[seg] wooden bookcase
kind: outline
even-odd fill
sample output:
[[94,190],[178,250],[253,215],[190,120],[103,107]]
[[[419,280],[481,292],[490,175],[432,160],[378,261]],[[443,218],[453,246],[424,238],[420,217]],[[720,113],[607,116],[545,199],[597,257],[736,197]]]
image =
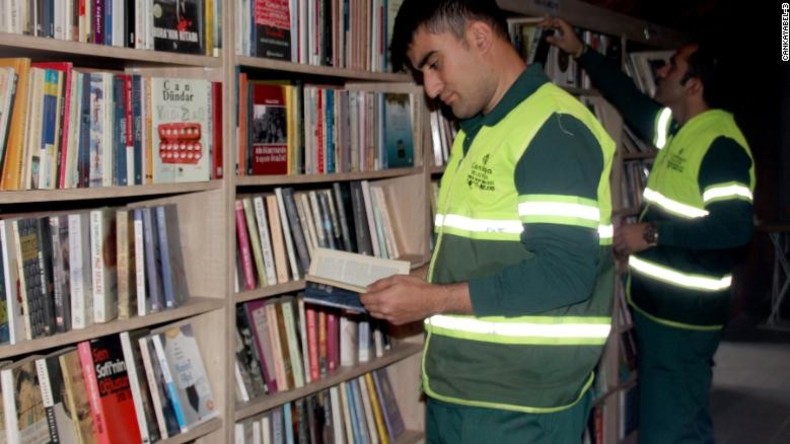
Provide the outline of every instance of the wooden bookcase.
[[408,75],[315,66],[235,55],[236,9],[242,2],[222,1],[222,48],[218,57],[152,51],[75,42],[0,32],[0,57],[28,57],[36,61],[71,61],[76,66],[119,71],[137,69],[151,75],[208,79],[222,83],[222,103],[223,177],[208,182],[77,189],[0,191],[0,206],[3,214],[30,214],[35,212],[97,208],[101,206],[148,205],[175,202],[178,206],[183,253],[191,294],[188,303],[178,308],[142,317],[113,321],[88,328],[0,347],[0,359],[17,360],[34,353],[44,353],[89,339],[145,327],[151,328],[187,318],[193,324],[220,415],[215,419],[162,442],[173,443],[193,442],[222,443],[234,442],[234,423],[376,369],[387,367],[408,432],[398,442],[419,441],[423,428],[423,413],[419,389],[419,369],[422,334],[421,327],[394,333],[393,350],[362,365],[341,368],[327,377],[302,388],[239,403],[234,400],[235,307],[245,301],[295,293],[304,288],[304,281],[295,281],[251,291],[236,292],[234,287],[236,247],[234,204],[237,195],[253,192],[269,192],[276,186],[329,186],[336,181],[366,180],[383,186],[399,210],[394,216],[405,259],[417,266],[427,263],[429,230],[428,175],[424,165],[420,116],[417,120],[414,167],[370,172],[325,175],[237,176],[234,171],[237,141],[235,114],[237,107],[237,70],[262,78],[297,79],[380,90],[417,92],[416,106],[423,106],[421,91]]
[[[0,207],[4,214],[95,208],[106,205],[177,203],[183,251],[192,294],[185,306],[151,315],[112,322],[17,344],[0,346],[0,359],[17,360],[33,353],[43,353],[88,339],[144,327],[153,327],[182,319],[192,320],[220,414],[218,418],[164,442],[234,442],[234,423],[378,368],[389,367],[408,432],[401,441],[420,441],[424,417],[419,390],[419,375],[422,334],[420,327],[399,334],[393,351],[362,365],[342,369],[303,388],[236,404],[234,396],[235,307],[247,301],[294,293],[304,288],[304,280],[237,293],[234,286],[236,247],[234,208],[236,196],[252,192],[268,192],[278,186],[330,185],[336,181],[368,180],[383,184],[398,202],[397,224],[406,252],[405,258],[418,267],[429,260],[431,179],[441,174],[441,169],[428,167],[431,154],[427,113],[419,114],[414,167],[363,173],[346,173],[329,175],[237,176],[234,171],[237,141],[235,114],[237,103],[237,70],[265,78],[297,79],[338,84],[354,84],[361,88],[385,88],[415,91],[411,76],[309,65],[236,55],[237,9],[241,2],[222,1],[222,46],[219,57],[214,57],[131,49],[4,33],[0,33],[0,54],[4,57],[29,57],[37,61],[72,61],[75,65],[113,70],[139,69],[159,75],[206,78],[222,82],[222,102],[223,178],[197,183],[54,190],[0,191]],[[501,6],[512,13],[526,16],[558,15],[583,28],[620,36],[624,49],[629,41],[664,48],[676,46],[681,40],[681,34],[575,0],[552,1],[534,0],[499,0]],[[597,402],[606,406],[605,443],[618,442],[619,392],[628,386],[612,383]],[[612,375],[617,375],[619,326],[615,325],[601,365]],[[620,146],[622,120],[614,114],[606,126]],[[623,150],[618,149],[612,176],[613,185],[622,181]],[[619,207],[619,186],[612,186],[616,215],[627,211]],[[603,101],[595,91],[579,91],[597,101]],[[617,292],[623,291],[618,279]]]

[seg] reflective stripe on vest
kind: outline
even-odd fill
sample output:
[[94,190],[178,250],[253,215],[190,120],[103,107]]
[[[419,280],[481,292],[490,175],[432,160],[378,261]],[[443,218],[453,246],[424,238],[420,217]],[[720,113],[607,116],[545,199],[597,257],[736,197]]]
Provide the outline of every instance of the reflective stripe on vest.
[[645,188],[643,195],[645,201],[654,204],[671,213],[677,216],[688,219],[703,217],[709,214],[707,210],[698,208],[669,198],[654,189],[649,188]]
[[[479,219],[475,219],[465,216],[454,214],[443,215],[437,214],[434,221],[435,227],[443,232],[452,233],[456,235],[468,238],[482,240],[519,240],[523,229],[522,221],[505,220]],[[601,245],[611,245],[613,241],[613,224],[597,225],[600,246]]]
[[600,221],[600,210],[596,201],[576,196],[554,195],[521,195],[519,199],[518,211],[522,221],[526,223],[547,223],[571,225],[597,229]]
[[574,316],[566,317],[558,316],[554,317],[530,316],[512,318],[498,317],[475,318],[471,316],[449,315],[435,315],[425,320],[426,328],[431,333],[463,339],[502,344],[582,345],[604,345],[611,328],[611,317],[582,317]]
[[635,256],[630,256],[628,263],[632,269],[644,275],[661,282],[674,286],[688,289],[713,292],[728,289],[731,285],[732,275],[728,274],[720,277],[715,277],[696,274],[686,273],[669,267],[645,260]]
[[665,107],[657,114],[655,122],[655,129],[654,144],[657,149],[662,149],[667,143],[672,121],[672,113],[669,107]]
[[751,202],[753,201],[753,195],[748,186],[738,182],[731,182],[729,183],[713,185],[706,188],[702,196],[704,203],[709,204],[708,203],[720,200],[741,199]]

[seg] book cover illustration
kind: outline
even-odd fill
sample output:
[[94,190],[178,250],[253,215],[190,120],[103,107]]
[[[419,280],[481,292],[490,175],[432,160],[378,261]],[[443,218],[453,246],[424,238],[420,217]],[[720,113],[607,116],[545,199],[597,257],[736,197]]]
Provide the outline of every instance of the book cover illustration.
[[160,334],[168,365],[172,372],[184,417],[185,424],[191,427],[214,417],[219,414],[197,342],[194,336],[191,323],[169,328]]
[[411,95],[406,93],[384,93],[384,129],[383,133],[387,162],[387,167],[392,168],[413,166],[414,160],[414,142],[412,120],[412,102]]
[[291,22],[289,0],[254,0],[255,54],[259,57],[265,57],[274,59],[291,60]]
[[211,89],[211,81],[200,79],[151,78],[153,144],[154,148],[153,177],[154,183],[195,182],[208,181],[210,177],[210,129],[211,109],[209,101]]
[[272,175],[288,173],[288,146],[287,111],[284,85],[260,83],[251,84],[251,110],[250,133],[252,153],[252,160],[249,165],[249,173],[253,175]]
[[32,355],[27,358],[9,365],[0,371],[0,378],[2,382],[3,406],[8,442],[32,443],[49,442],[49,430],[39,381],[35,365],[36,355]]
[[154,0],[152,4],[154,49],[158,51],[166,51],[193,54],[205,54],[204,15],[204,2],[200,0]]

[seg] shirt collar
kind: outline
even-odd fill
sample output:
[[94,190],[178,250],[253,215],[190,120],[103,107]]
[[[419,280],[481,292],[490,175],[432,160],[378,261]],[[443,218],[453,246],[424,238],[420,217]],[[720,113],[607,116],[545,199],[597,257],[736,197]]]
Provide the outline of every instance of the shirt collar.
[[501,120],[514,108],[526,98],[533,94],[538,88],[550,81],[545,73],[541,64],[532,64],[525,69],[511,86],[502,98],[488,114],[479,114],[468,119],[463,120],[459,123],[462,130],[468,134],[474,134],[483,126],[494,126]]

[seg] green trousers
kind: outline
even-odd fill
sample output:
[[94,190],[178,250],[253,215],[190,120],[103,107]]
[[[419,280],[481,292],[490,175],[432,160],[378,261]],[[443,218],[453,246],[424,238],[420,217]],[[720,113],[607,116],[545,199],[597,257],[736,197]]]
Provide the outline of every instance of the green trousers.
[[589,390],[582,399],[573,407],[556,413],[542,414],[533,414],[503,410],[463,406],[444,402],[428,398],[426,408],[426,444],[530,444],[534,443],[547,444],[579,444],[587,422],[591,405],[592,395]]
[[714,442],[713,428],[709,412],[709,399],[712,376],[713,357],[721,339],[721,331],[703,331],[675,328],[655,322],[637,311],[633,310],[638,348],[639,438],[640,444],[706,444]]

